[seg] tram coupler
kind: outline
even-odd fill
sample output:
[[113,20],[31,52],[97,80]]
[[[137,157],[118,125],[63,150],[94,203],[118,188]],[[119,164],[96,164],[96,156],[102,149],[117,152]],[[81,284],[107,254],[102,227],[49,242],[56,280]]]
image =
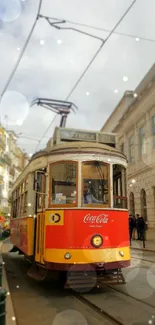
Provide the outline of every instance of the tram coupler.
[[5,325],[6,323],[6,290],[1,287],[0,288],[0,323],[1,325]]

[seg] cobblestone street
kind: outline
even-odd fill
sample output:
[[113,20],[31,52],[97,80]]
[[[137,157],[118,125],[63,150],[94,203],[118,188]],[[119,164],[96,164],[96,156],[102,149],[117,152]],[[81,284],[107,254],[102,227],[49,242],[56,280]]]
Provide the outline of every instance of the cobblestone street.
[[[29,324],[38,325],[61,325],[62,323],[65,325],[97,325],[105,324],[108,325],[117,324],[93,310],[92,308],[78,300],[73,291],[66,291],[56,288],[57,283],[40,283],[28,278],[26,274],[30,264],[20,256],[15,253],[3,253],[6,271],[16,318],[18,325],[25,325]],[[142,325],[148,323],[148,320],[155,316],[155,293],[154,289],[155,267],[155,253],[133,251],[132,265],[123,272],[128,283],[124,286],[113,287],[107,285],[104,289],[98,288],[87,294],[82,295],[87,301],[97,306],[102,310],[107,312],[121,324],[134,325],[140,321]],[[10,244],[5,243],[3,247],[3,252],[6,252],[10,246]],[[150,272],[150,276],[148,279],[148,272]]]

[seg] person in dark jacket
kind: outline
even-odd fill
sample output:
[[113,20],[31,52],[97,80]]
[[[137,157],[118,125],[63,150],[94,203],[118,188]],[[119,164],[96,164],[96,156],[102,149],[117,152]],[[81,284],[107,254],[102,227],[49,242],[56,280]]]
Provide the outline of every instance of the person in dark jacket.
[[135,216],[133,216],[133,226],[132,239],[135,240],[137,236],[137,220]]
[[139,214],[137,214],[137,228],[138,240],[143,240],[144,238],[146,225],[145,224],[144,218],[139,216]]
[[131,242],[133,230],[133,218],[131,214],[129,216],[129,232],[130,240],[130,244],[131,246]]

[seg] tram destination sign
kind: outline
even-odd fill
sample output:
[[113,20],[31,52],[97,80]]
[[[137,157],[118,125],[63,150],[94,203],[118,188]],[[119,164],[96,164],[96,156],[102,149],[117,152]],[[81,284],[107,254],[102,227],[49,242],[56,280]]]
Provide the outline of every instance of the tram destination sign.
[[82,131],[74,130],[76,131],[72,130],[60,130],[60,136],[61,140],[69,140],[86,141],[96,141],[96,134],[92,132],[93,133],[89,132]]
[[115,146],[115,134],[89,131],[78,130],[63,128],[56,128],[53,139],[55,144],[58,143],[60,143],[66,141],[77,141],[94,142],[101,143],[113,146]]
[[98,136],[98,142],[109,144],[115,144],[115,135],[109,134],[99,133]]

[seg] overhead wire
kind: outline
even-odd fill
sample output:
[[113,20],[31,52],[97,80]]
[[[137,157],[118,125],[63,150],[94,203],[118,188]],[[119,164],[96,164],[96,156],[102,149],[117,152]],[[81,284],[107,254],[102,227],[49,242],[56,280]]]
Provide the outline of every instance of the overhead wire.
[[[96,36],[77,29],[69,27],[59,27],[55,25],[58,24],[59,19],[55,18],[53,19],[57,21],[49,24],[53,27],[61,29],[71,29],[75,31],[80,33],[85,34],[88,36],[99,39],[102,43],[98,50],[95,53],[89,63],[86,67],[74,86],[66,98],[67,101],[69,97],[70,97],[84,76],[96,58],[103,47],[103,46],[109,39],[121,22],[131,9],[135,3],[137,1],[135,0],[134,0],[121,17],[117,23],[114,27],[110,32],[106,39],[104,40]],[[14,75],[19,65],[27,47],[31,38],[36,25],[39,18],[44,18],[49,19],[49,17],[46,17],[40,14],[42,3],[43,0],[39,0],[39,4],[35,20],[33,24],[29,34],[24,45],[16,63],[6,83],[0,96],[0,100],[1,99],[8,87],[13,78]],[[38,147],[40,143],[52,125],[57,115],[56,115],[47,128],[40,140],[37,147]],[[63,21],[59,21],[59,23],[63,23],[67,21],[61,20]]]
[[[65,100],[68,100],[69,98],[77,87],[80,82],[92,64],[95,60],[98,55],[111,36],[123,20],[125,17],[129,12],[132,8],[136,2],[138,0],[134,0],[121,17],[110,32],[106,39],[104,40],[98,49],[95,53],[82,73],[73,87],[69,93]],[[53,119],[48,126],[44,133],[45,136],[46,134],[49,130],[53,124]],[[40,142],[40,144],[43,139],[43,137],[42,135]],[[61,29],[61,27],[58,28]]]
[[18,67],[24,54],[29,42],[31,38],[36,25],[39,18],[41,8],[42,4],[42,1],[44,0],[39,0],[39,3],[37,12],[35,20],[32,26],[28,36],[25,42],[20,54],[14,67],[12,70],[12,71],[2,91],[0,96],[0,100],[2,98],[10,83],[11,82]]
[[[82,34],[88,36],[92,38],[94,38],[101,41],[104,41],[103,38],[97,36],[84,31],[76,28],[70,27],[61,27],[58,25],[64,23],[68,22],[64,20],[65,21],[61,21],[51,22],[49,18],[47,17],[45,17],[45,18],[50,25],[51,26],[57,29],[62,30],[71,30]],[[41,14],[40,17],[40,18],[44,18]]]
[[[112,30],[106,28],[100,27],[95,26],[83,23],[81,23],[66,19],[61,19],[44,15],[40,15],[40,18],[50,19],[53,20],[58,21],[62,23],[67,23],[72,25],[84,27],[95,30],[102,31],[108,33]],[[155,39],[150,38],[141,36],[137,35],[139,34],[134,35],[129,33],[121,32],[114,31],[113,34],[121,36],[123,36],[135,39],[138,38],[141,40],[155,43]]]
[[51,122],[50,123],[50,124],[47,129],[46,129],[44,133],[38,142],[38,143],[34,152],[36,152],[39,148],[40,144],[45,137],[45,136],[49,130],[50,128],[53,124],[55,120],[58,115],[56,113],[55,115]]

